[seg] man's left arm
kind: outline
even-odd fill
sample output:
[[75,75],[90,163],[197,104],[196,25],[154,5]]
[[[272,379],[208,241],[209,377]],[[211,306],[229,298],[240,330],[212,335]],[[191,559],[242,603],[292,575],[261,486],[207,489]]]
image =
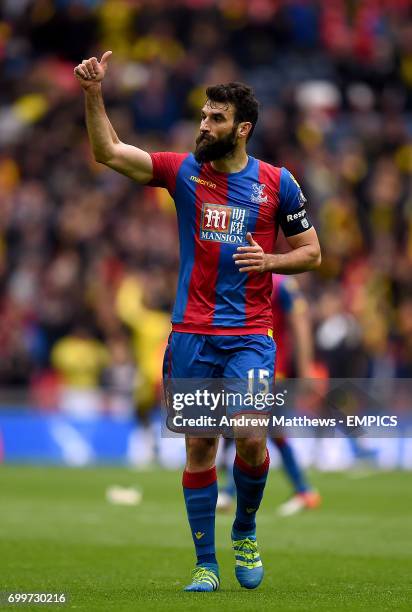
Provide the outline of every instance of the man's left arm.
[[316,232],[307,216],[305,205],[306,200],[298,183],[287,169],[282,168],[281,173],[279,198],[280,202],[278,214],[279,223],[283,230],[291,251],[287,253],[279,254],[264,253],[263,249],[254,240],[250,232],[246,236],[249,246],[238,248],[234,257],[235,263],[239,268],[239,272],[269,272],[283,274],[295,274],[315,269],[321,264],[321,250]]
[[240,272],[256,272],[260,273],[265,272],[269,272],[281,274],[294,274],[308,271],[317,268],[321,262],[321,252],[319,243],[315,229],[313,227],[302,233],[292,236],[287,237],[288,244],[290,245],[292,250],[290,252],[279,254],[265,254],[261,246],[255,241],[250,233],[247,234],[246,238],[249,243],[248,247],[238,247],[237,252],[233,257]]

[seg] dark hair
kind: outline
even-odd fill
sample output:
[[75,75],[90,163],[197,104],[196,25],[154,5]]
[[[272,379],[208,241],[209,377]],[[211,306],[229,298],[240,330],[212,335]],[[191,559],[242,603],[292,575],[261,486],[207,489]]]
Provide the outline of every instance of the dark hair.
[[258,109],[259,105],[252,88],[245,84],[240,82],[228,82],[230,83],[211,86],[206,89],[206,94],[209,101],[223,103],[231,103],[235,108],[235,123],[245,122],[250,122],[252,126],[247,138],[248,141],[252,134],[258,119]]

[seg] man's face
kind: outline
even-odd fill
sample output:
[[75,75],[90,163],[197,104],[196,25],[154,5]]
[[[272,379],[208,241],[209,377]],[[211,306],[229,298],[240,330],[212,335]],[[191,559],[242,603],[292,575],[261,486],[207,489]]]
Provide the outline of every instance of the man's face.
[[232,104],[220,103],[208,100],[201,111],[201,116],[200,133],[196,140],[196,147],[194,153],[196,160],[200,163],[217,160],[230,155],[236,147],[238,138],[237,133],[238,126],[234,120],[235,110]]

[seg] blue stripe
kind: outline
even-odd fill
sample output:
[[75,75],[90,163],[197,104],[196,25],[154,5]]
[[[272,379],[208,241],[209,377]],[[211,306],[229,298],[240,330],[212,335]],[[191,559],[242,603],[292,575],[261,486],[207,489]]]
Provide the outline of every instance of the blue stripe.
[[[233,260],[233,255],[239,245],[221,244],[218,274],[216,288],[216,303],[213,324],[217,326],[230,327],[243,327],[246,322],[245,299],[247,275],[239,272]],[[228,175],[228,188],[227,201],[229,205],[238,206],[249,209],[248,224],[247,230],[253,233],[256,225],[259,206],[251,204],[252,184],[258,182],[259,168],[258,160],[250,157],[250,162],[246,173],[236,173]]]
[[286,168],[282,167],[281,169],[279,193],[280,203],[280,209],[282,213],[287,213],[294,212],[301,208],[299,197],[301,191],[297,183],[292,179],[292,175]]
[[195,161],[193,154],[189,154],[184,160],[181,165],[178,172],[174,197],[177,212],[179,236],[180,248],[180,265],[176,299],[173,311],[172,320],[173,323],[179,323],[183,321],[185,311],[188,299],[190,281],[194,264],[195,250],[196,212],[195,199],[196,201],[196,190],[197,182],[189,180],[192,175],[198,177],[200,173],[201,166]]

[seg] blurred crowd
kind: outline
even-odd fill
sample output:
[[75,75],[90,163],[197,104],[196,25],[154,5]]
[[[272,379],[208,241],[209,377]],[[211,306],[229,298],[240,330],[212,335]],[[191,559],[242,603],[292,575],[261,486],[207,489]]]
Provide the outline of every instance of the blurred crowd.
[[206,84],[242,80],[253,86],[262,108],[249,153],[274,164],[287,167],[302,185],[322,245],[323,263],[317,272],[299,276],[299,283],[309,302],[317,359],[327,367],[331,377],[412,376],[412,3],[408,0],[319,1],[301,0],[5,0],[0,4],[0,385],[29,385],[44,404],[53,403],[52,387],[56,379],[92,389],[108,380],[121,394],[135,393],[141,379],[140,403],[151,405],[161,371],[161,360],[177,278],[178,248],[173,204],[165,191],[140,186],[93,161],[85,131],[82,94],[73,75],[73,67],[83,59],[110,49],[114,52],[103,90],[109,115],[120,138],[147,150],[192,150]]

